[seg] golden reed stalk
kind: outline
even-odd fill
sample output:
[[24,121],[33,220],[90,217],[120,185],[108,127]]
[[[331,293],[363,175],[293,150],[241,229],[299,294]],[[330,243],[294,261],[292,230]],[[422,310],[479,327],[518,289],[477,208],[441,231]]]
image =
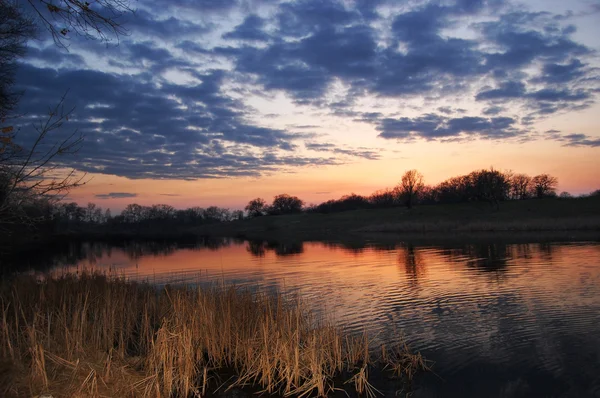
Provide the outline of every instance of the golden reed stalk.
[[[340,387],[353,388],[360,394],[372,396],[378,392],[368,381],[368,368],[390,368],[396,376],[412,378],[416,371],[427,368],[421,356],[411,354],[402,340],[392,349],[381,349],[382,355],[374,360],[367,336],[351,336],[312,315],[299,299],[288,299],[281,294],[256,293],[233,287],[166,287],[162,289],[112,276],[85,273],[36,280],[33,276],[19,276],[0,288],[0,397],[34,397],[49,393],[54,397],[202,397],[215,388],[242,388],[250,386],[255,390],[286,396],[326,396]],[[341,387],[335,384],[340,378],[348,380]]]

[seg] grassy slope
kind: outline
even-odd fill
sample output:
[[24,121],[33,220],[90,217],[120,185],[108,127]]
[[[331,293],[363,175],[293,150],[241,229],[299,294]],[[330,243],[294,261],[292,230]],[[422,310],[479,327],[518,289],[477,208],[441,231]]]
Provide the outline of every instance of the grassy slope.
[[197,233],[224,236],[240,236],[251,238],[282,239],[286,238],[309,239],[326,239],[346,234],[389,232],[408,234],[421,233],[438,233],[442,234],[484,232],[528,232],[585,231],[600,232],[600,198],[596,198],[527,200],[502,203],[499,210],[485,203],[477,203],[421,206],[410,209],[403,208],[360,210],[329,214],[303,214],[263,217],[216,225],[204,226],[195,230]]

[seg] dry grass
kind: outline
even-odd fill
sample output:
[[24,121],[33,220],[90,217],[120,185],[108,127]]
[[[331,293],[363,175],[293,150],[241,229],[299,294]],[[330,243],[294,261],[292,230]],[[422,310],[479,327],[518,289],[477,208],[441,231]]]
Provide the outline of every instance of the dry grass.
[[[211,389],[251,386],[266,393],[275,393],[287,396],[326,396],[337,388],[352,386],[360,394],[373,397],[378,391],[369,383],[368,372],[371,367],[387,367],[397,376],[412,378],[415,372],[427,368],[420,355],[412,355],[402,340],[392,349],[382,348],[382,357],[374,358],[367,336],[350,336],[311,315],[298,300],[285,299],[282,295],[268,295],[231,288],[168,287],[159,291],[150,285],[135,283],[113,277],[86,274],[79,276],[70,275],[38,281],[31,277],[19,277],[0,289],[0,396],[30,397],[48,393],[55,397],[202,397]],[[333,382],[345,376],[348,382],[339,387]],[[233,377],[224,380],[224,373],[232,373]]]
[[507,220],[480,221],[482,220],[454,221],[441,220],[411,221],[391,223],[383,223],[376,225],[372,225],[358,229],[359,232],[386,232],[397,233],[416,232],[420,233],[437,232],[443,232],[447,233],[454,232],[462,233],[469,232],[542,232],[565,231],[596,231],[600,230],[600,217],[573,217],[556,220],[551,219]]

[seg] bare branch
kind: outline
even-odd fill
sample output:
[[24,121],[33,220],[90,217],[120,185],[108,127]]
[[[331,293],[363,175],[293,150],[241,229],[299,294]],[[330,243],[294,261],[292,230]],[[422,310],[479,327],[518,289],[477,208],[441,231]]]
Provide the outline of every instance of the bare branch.
[[123,15],[133,11],[128,0],[91,0],[87,1],[73,0],[27,0],[28,4],[31,6],[38,18],[51,35],[55,43],[62,48],[67,48],[65,42],[71,32],[91,39],[98,39],[109,42],[111,35],[118,40],[120,36],[128,33],[120,21]]

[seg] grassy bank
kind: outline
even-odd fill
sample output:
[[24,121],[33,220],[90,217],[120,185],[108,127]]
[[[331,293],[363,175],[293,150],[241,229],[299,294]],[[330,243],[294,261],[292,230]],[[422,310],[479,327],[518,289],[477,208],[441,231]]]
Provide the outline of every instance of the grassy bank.
[[550,198],[503,202],[498,209],[486,203],[468,203],[418,206],[411,209],[403,207],[384,209],[370,209],[327,214],[309,213],[275,216],[268,216],[199,226],[155,225],[84,225],[58,233],[41,234],[34,240],[35,234],[19,234],[10,245],[11,252],[28,251],[33,247],[53,246],[80,241],[100,241],[119,244],[132,240],[186,242],[192,244],[202,237],[235,237],[244,239],[294,242],[316,240],[385,240],[390,238],[408,240],[412,242],[445,242],[449,240],[465,241],[484,240],[493,241],[498,240],[531,241],[542,240],[563,241],[600,239],[600,197],[564,199]]
[[482,232],[493,234],[533,233],[539,235],[549,233],[556,237],[570,237],[575,232],[583,232],[597,236],[600,232],[600,197],[588,198],[527,200],[503,202],[498,209],[486,203],[470,203],[418,206],[412,209],[400,208],[360,210],[328,214],[303,214],[261,217],[221,224],[217,224],[196,229],[196,233],[201,234],[225,236],[237,236],[255,239],[278,239],[287,238],[303,240],[329,239],[351,234],[358,235],[366,235],[374,233],[392,233],[413,236],[419,234],[436,235],[440,237],[458,234],[467,235],[477,235]]
[[386,368],[391,375],[408,379],[425,365],[420,355],[412,355],[402,340],[392,347],[382,347],[375,358],[367,336],[350,336],[310,314],[300,301],[288,299],[281,295],[258,294],[231,288],[210,289],[173,287],[158,290],[152,286],[99,275],[70,276],[39,281],[25,275],[0,287],[0,397],[30,397],[45,393],[57,397],[143,396],[162,397],[207,396],[217,388],[252,387],[265,393],[292,396],[325,396],[341,386],[368,395],[374,392],[368,378],[370,370]]

